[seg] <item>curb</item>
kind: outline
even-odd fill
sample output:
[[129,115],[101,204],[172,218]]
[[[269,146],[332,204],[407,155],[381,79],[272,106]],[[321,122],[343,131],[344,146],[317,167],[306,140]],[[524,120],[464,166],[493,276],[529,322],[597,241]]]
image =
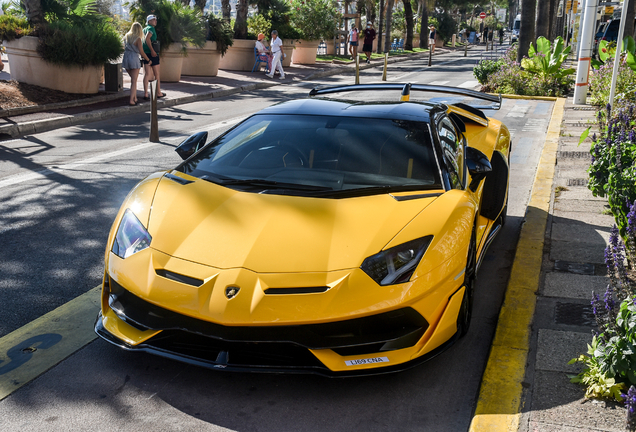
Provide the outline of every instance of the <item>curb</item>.
[[[133,107],[129,106],[124,106],[116,108],[110,108],[92,111],[80,114],[69,115],[52,119],[45,119],[15,124],[4,125],[0,126],[0,136],[4,135],[8,135],[14,138],[18,138],[27,135],[44,132],[59,128],[79,125],[102,120],[110,119],[124,115],[144,112],[149,111],[151,105],[141,105]],[[172,99],[165,99],[157,102],[158,109],[208,99],[222,97],[253,90],[272,87],[281,84],[264,82],[262,83],[249,84],[238,87],[218,90]]]
[[490,353],[483,376],[474,416],[470,426],[469,432],[483,432],[517,431],[520,424],[523,383],[525,375],[532,324],[536,303],[536,293],[539,286],[545,236],[555,170],[558,141],[564,112],[565,98],[557,98],[555,104],[521,231],[503,304],[499,315],[498,322]]

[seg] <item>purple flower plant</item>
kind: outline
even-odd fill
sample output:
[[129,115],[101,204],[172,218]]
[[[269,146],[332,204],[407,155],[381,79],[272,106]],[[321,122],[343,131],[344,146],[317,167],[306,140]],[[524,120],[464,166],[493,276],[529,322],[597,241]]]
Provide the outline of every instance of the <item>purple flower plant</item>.
[[628,428],[633,431],[636,426],[636,389],[632,384],[626,394],[620,394],[624,398],[624,402],[627,409],[627,416]]

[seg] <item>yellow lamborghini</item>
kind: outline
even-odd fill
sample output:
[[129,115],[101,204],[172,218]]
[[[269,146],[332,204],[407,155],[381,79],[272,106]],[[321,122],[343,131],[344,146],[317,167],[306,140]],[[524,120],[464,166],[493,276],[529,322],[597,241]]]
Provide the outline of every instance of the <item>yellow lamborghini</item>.
[[[207,144],[207,133],[194,134],[176,149],[185,161],[174,169],[150,175],[133,188],[125,200],[112,226],[106,249],[101,310],[94,328],[100,337],[124,349],[147,352],[193,364],[222,370],[316,373],[334,377],[399,371],[433,357],[469,330],[475,276],[487,248],[505,221],[508,190],[510,135],[504,124],[489,118],[476,105],[408,101],[412,91],[441,92],[501,104],[501,98],[458,88],[425,85],[379,84],[313,89],[309,98],[280,103],[259,112]],[[403,92],[395,102],[369,100],[379,91]],[[366,96],[364,102],[334,98],[343,91]]]

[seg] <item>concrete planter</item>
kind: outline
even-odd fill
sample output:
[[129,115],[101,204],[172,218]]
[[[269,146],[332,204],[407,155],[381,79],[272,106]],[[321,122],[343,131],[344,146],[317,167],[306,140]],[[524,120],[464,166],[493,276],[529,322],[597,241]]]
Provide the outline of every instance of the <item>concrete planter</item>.
[[226,54],[220,59],[219,68],[224,70],[245,71],[251,71],[255,62],[254,49],[256,40],[235,39],[232,46],[228,47]]
[[[287,56],[282,60],[282,64],[283,68],[290,67],[292,60],[293,55],[296,45],[294,40],[283,40],[283,51]],[[317,52],[317,44],[316,46],[316,54]],[[315,64],[315,57],[314,62]]]
[[160,57],[160,78],[161,82],[179,82],[181,77],[184,57],[181,52],[182,45],[179,43],[172,43],[167,49],[161,48]]
[[57,65],[44,61],[37,52],[38,37],[26,36],[12,41],[3,41],[10,66],[11,79],[16,81],[62,91],[69,93],[90,94],[98,93],[102,66],[85,66],[87,67]]
[[218,72],[221,54],[217,49],[217,45],[216,41],[207,41],[202,48],[192,47],[187,46],[187,56],[183,58],[183,62],[181,74],[183,75],[198,76],[216,76]]
[[305,40],[299,40],[296,44],[292,56],[292,62],[296,64],[300,64],[311,65],[316,63],[317,50],[320,43],[320,41],[318,40],[309,41]]

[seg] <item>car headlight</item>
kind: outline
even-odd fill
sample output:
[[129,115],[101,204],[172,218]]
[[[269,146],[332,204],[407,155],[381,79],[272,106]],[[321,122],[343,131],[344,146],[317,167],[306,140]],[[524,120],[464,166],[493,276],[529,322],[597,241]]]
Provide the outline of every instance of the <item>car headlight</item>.
[[127,209],[124,214],[121,220],[111,249],[114,254],[124,259],[144,249],[148,248],[152,239],[146,229],[130,209]]
[[365,259],[360,268],[377,283],[382,286],[403,283],[408,281],[416,268],[433,238],[433,236],[428,236],[413,240],[386,250]]

